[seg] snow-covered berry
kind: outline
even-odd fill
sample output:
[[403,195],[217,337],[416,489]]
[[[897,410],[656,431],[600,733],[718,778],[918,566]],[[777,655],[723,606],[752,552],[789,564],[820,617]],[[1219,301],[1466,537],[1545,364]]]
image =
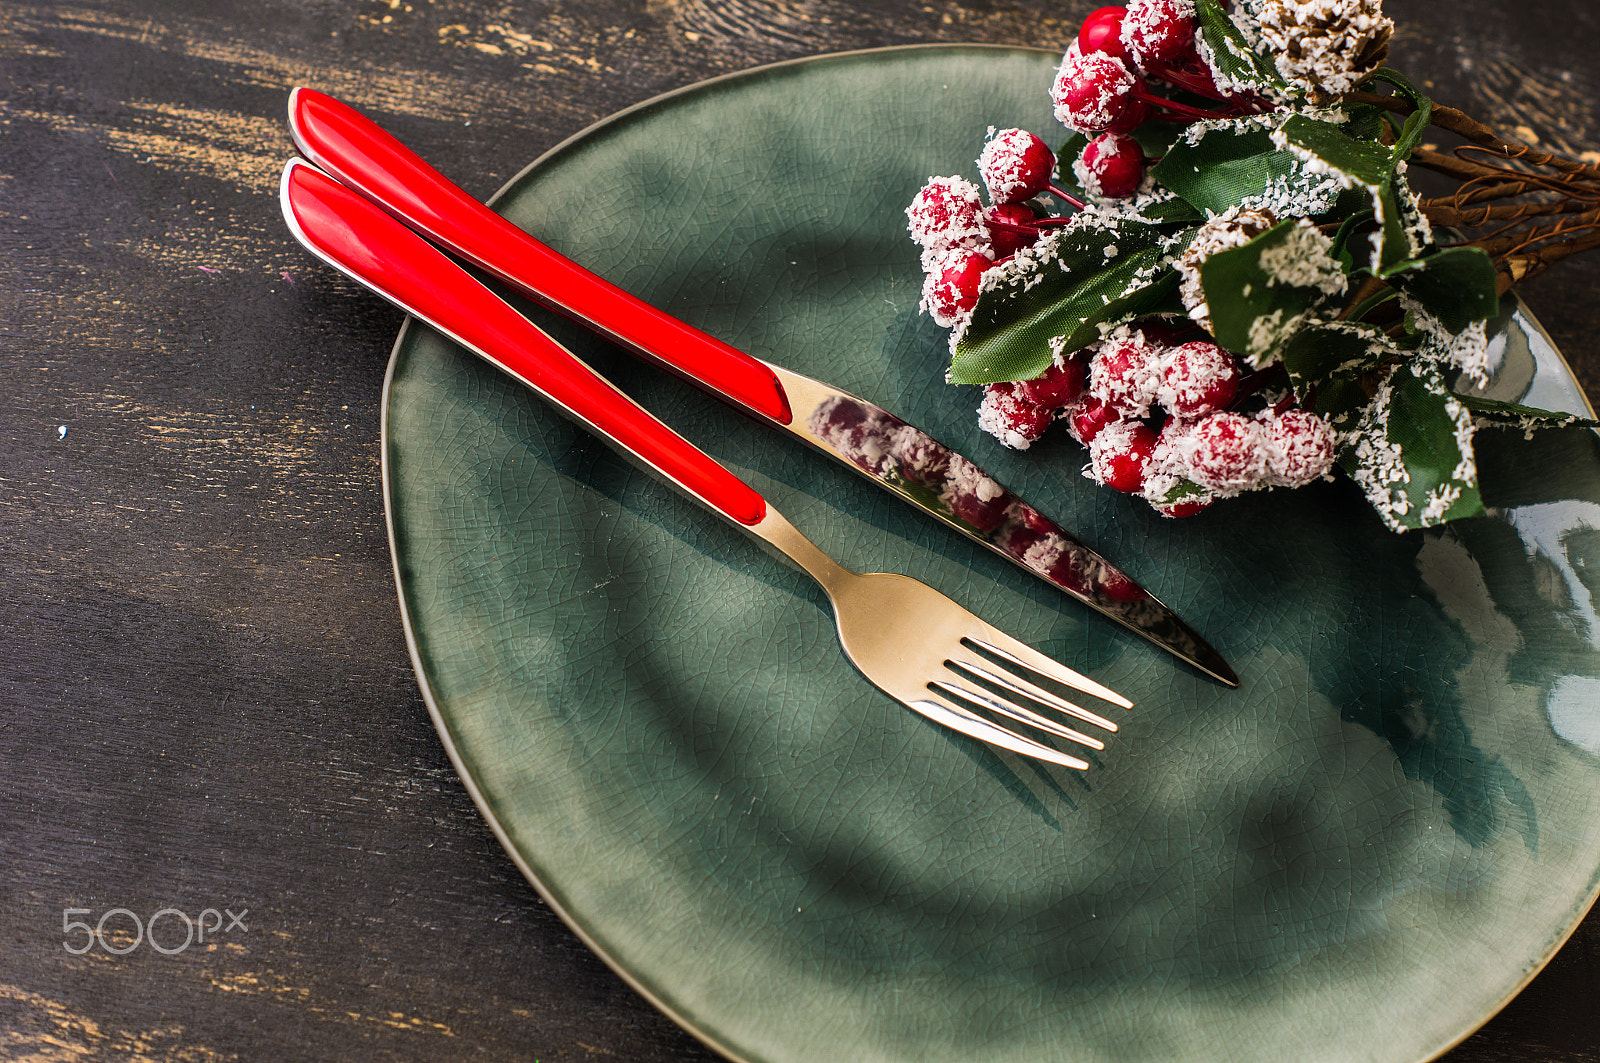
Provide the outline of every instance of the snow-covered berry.
[[993,383],[985,386],[983,398],[978,409],[978,426],[1012,449],[1025,450],[1044,433],[1053,419],[1053,410],[1030,401],[1016,383]]
[[1143,489],[1147,468],[1157,444],[1157,434],[1141,421],[1131,420],[1109,424],[1097,433],[1089,445],[1091,468],[1094,478],[1107,487],[1127,493],[1138,493]]
[[1089,394],[1105,403],[1133,416],[1145,416],[1156,399],[1162,378],[1162,350],[1145,342],[1141,335],[1134,333],[1104,340],[1090,362],[1088,381]]
[[1183,61],[1192,48],[1196,25],[1196,12],[1193,0],[1131,0],[1121,26],[1122,42],[1136,65],[1154,73]]
[[1088,52],[1064,57],[1051,89],[1055,117],[1065,125],[1077,131],[1090,134],[1106,131],[1125,132],[1137,127],[1145,118],[1148,110],[1141,98],[1144,94],[1142,79],[1121,60],[1104,52]]
[[1075,404],[1083,396],[1087,381],[1087,361],[1079,354],[1065,356],[1057,353],[1049,366],[1041,376],[1019,383],[1019,392],[1035,404],[1050,410],[1058,410]]
[[1074,165],[1074,172],[1083,188],[1093,196],[1105,198],[1119,198],[1131,195],[1138,190],[1145,178],[1146,156],[1138,140],[1129,135],[1107,132],[1091,139]]
[[1078,442],[1086,446],[1108,425],[1125,419],[1122,411],[1086,393],[1081,399],[1067,410],[1065,416],[1071,433]]
[[985,185],[994,204],[1019,202],[1036,196],[1048,187],[1055,165],[1054,154],[1039,137],[1026,130],[1014,128],[996,133],[986,144],[977,161]]
[[1112,55],[1126,62],[1132,59],[1122,39],[1122,24],[1128,8],[1120,6],[1109,6],[1096,9],[1087,16],[1081,25],[1076,40],[1082,53],[1101,52]]
[[1302,409],[1290,409],[1269,419],[1266,423],[1266,453],[1269,479],[1274,485],[1296,488],[1306,485],[1326,475],[1332,467],[1336,452],[1336,433],[1328,422],[1315,414]]
[[989,230],[992,249],[997,259],[1007,257],[1037,242],[1041,231],[1031,225],[1038,220],[1038,214],[1024,203],[1002,203],[989,208],[985,213],[985,220]]
[[943,327],[953,328],[968,315],[976,304],[983,273],[993,264],[991,258],[980,252],[955,247],[933,261],[925,279],[921,308]]
[[1177,446],[1188,458],[1188,477],[1200,485],[1220,494],[1230,495],[1264,486],[1267,475],[1267,448],[1266,429],[1257,421],[1237,413],[1221,412],[1208,415],[1182,428],[1182,441]]
[[942,252],[954,247],[981,250],[988,246],[989,234],[984,219],[980,190],[976,184],[958,177],[931,177],[906,210],[909,230],[914,241],[929,251]]
[[1167,349],[1162,356],[1162,375],[1156,402],[1169,413],[1180,418],[1191,419],[1225,408],[1236,396],[1240,375],[1236,361],[1229,353],[1213,343],[1197,341]]

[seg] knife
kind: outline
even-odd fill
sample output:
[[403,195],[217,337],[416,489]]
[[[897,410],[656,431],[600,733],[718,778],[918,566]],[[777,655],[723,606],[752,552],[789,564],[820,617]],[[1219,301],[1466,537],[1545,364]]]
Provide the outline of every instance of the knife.
[[751,356],[663,312],[577,265],[480,203],[355,109],[315,89],[295,88],[289,98],[289,124],[300,153],[330,176],[377,203],[419,234],[557,312],[686,379],[755,418],[800,438],[958,531],[1225,684],[1236,687],[1240,681],[1221,655],[1184,621],[1130,577],[1012,493],[970,461],[882,408],[834,387]]

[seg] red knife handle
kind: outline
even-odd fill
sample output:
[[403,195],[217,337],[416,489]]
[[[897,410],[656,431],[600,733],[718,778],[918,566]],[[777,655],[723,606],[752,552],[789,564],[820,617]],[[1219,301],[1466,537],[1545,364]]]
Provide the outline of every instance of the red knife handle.
[[280,190],[285,216],[296,236],[314,253],[518,379],[697,498],[738,523],[749,526],[761,522],[768,508],[761,495],[622,393],[435,248],[370,201],[304,162],[292,160],[286,168]]
[[289,118],[293,137],[302,153],[324,171],[379,203],[417,231],[544,304],[759,415],[787,425],[793,416],[782,387],[768,365],[651,306],[562,256],[478,202],[375,123],[346,104],[316,90],[296,88],[289,99]]

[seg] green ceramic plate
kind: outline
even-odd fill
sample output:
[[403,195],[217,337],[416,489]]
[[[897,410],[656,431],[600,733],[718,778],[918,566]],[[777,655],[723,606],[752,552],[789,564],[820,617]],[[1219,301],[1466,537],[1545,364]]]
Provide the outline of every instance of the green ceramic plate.
[[[1600,862],[1600,450],[1592,432],[1480,436],[1491,515],[1427,534],[1390,535],[1346,483],[1246,497],[1177,523],[1082,478],[1083,453],[1063,437],[1020,455],[1003,451],[974,427],[975,395],[943,386],[944,334],[917,313],[919,274],[901,210],[931,173],[970,173],[988,125],[1054,130],[1045,93],[1056,57],[1024,50],[944,47],[825,57],[712,81],[629,110],[552,151],[504,189],[497,209],[611,279],[736,345],[877,400],[971,455],[1147,584],[1211,638],[1244,678],[1237,693],[1209,682],[816,455],[564,326],[556,330],[587,359],[742,474],[846,565],[913,573],[1139,703],[1093,771],[1041,770],[935,728],[878,693],[843,658],[822,593],[750,540],[621,461],[514,385],[423,329],[406,328],[387,384],[385,466],[395,564],[417,669],[445,743],[486,816],[530,879],[592,947],[669,1015],[725,1054],[750,1061],[1419,1060],[1442,1051],[1497,1010],[1554,951],[1594,899]],[[1583,401],[1553,348],[1524,314],[1512,313],[1500,334],[1508,355],[1495,394],[1578,408]]]

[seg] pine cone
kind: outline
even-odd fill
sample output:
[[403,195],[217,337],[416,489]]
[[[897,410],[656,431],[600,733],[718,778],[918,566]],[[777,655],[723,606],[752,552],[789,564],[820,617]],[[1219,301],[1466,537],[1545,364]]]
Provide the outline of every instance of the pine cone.
[[1237,207],[1206,222],[1198,231],[1194,239],[1174,264],[1180,276],[1180,296],[1192,319],[1209,331],[1211,327],[1211,319],[1202,288],[1200,268],[1203,262],[1216,253],[1243,245],[1276,225],[1278,220],[1271,212],[1264,210],[1241,210]]
[[1294,86],[1302,88],[1314,99],[1347,93],[1366,80],[1386,61],[1394,23],[1381,12],[1381,0],[1265,0],[1260,11],[1261,31],[1274,56],[1279,73]]

